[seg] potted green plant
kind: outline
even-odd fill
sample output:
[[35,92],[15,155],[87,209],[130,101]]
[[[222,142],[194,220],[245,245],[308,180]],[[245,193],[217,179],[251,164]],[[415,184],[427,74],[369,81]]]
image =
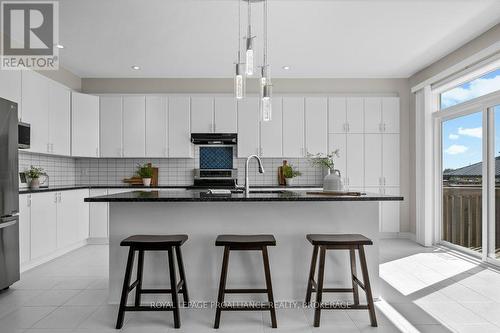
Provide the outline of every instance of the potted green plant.
[[40,185],[40,176],[44,174],[44,169],[39,167],[35,167],[32,165],[29,170],[26,171],[26,175],[29,179],[29,187],[32,189],[38,189]]
[[325,191],[332,191],[334,192],[343,190],[343,186],[340,171],[334,168],[334,158],[339,157],[339,149],[337,149],[326,155],[321,153],[315,154],[307,153],[307,156],[312,166],[319,167],[327,170],[327,174],[324,178],[323,189]]
[[138,165],[137,175],[142,178],[143,184],[145,186],[149,186],[151,185],[151,181],[153,174],[153,169],[151,165],[149,164],[145,164],[143,165]]
[[297,170],[291,164],[287,164],[282,166],[282,170],[285,181],[287,186],[294,186],[295,184],[295,178],[301,175],[301,172]]

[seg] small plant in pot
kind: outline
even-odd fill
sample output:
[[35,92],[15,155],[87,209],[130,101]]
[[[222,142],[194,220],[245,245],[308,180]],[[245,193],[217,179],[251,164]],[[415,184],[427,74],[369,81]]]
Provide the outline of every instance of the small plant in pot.
[[312,166],[319,167],[327,170],[327,174],[324,178],[323,189],[326,192],[330,192],[343,191],[343,186],[340,171],[334,168],[334,158],[339,158],[339,150],[337,149],[326,155],[320,153],[316,154],[307,154],[309,160]]
[[40,175],[41,177],[44,173],[44,169],[43,168],[31,166],[29,170],[26,171],[26,176],[28,177],[29,181],[29,187],[32,189],[38,189],[40,185]]
[[145,186],[149,186],[151,185],[151,181],[153,174],[153,169],[151,165],[149,164],[145,164],[143,165],[139,165],[138,168],[137,172],[138,176],[142,178],[143,184]]
[[294,186],[295,184],[295,178],[301,175],[301,172],[295,169],[294,169],[293,165],[289,164],[285,165],[283,165],[282,170],[284,178],[285,176],[286,185],[289,186]]

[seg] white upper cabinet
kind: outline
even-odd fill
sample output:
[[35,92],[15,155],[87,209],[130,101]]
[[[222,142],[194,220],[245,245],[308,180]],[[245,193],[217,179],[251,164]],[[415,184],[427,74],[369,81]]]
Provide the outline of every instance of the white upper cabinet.
[[334,97],[329,99],[329,108],[328,113],[329,111],[328,133],[343,133],[347,132],[347,121],[346,117],[347,107],[347,101],[345,97]]
[[305,136],[306,152],[313,154],[321,153],[326,154],[328,149],[328,136],[327,138],[328,130],[328,102],[327,98],[317,97],[307,97],[305,100]]
[[49,85],[47,79],[35,72],[29,71],[22,71],[22,105],[23,113],[22,115],[23,121],[31,124],[31,140],[29,152],[50,153],[50,148],[48,136],[49,134]]
[[383,97],[382,100],[382,109],[383,129],[385,133],[400,133],[400,101],[399,97]]
[[364,133],[379,133],[383,131],[382,116],[382,102],[381,98],[375,97],[369,97],[365,98],[364,107],[364,124],[365,128]]
[[383,161],[382,168],[383,166],[383,185],[388,186],[399,186],[400,182],[400,136],[397,134],[383,134],[382,137],[382,151],[383,155],[382,159]]
[[167,144],[167,102],[166,97],[158,96],[146,96],[146,150],[146,157],[168,157]]
[[331,152],[338,149],[339,151],[339,157],[334,157],[334,168],[341,172],[341,177],[345,184],[346,174],[346,164],[347,156],[346,135],[344,134],[329,134],[329,147],[328,151]]
[[21,93],[22,89],[21,82],[21,71],[17,70],[0,70],[0,97],[18,104],[18,116],[21,121],[21,106],[20,108],[22,94]]
[[364,152],[365,170],[365,186],[370,187],[379,186],[383,185],[382,180],[382,134],[365,134]]
[[191,97],[191,133],[210,133],[214,132],[214,99],[209,97]]
[[191,129],[190,126],[190,97],[170,97],[168,100],[168,143],[169,157],[193,157],[193,150],[190,138]]
[[352,133],[363,133],[364,131],[364,100],[362,97],[349,97],[346,104],[347,108],[346,114],[347,132]]
[[301,157],[305,156],[304,137],[304,98],[300,97],[283,97],[283,157]]
[[99,157],[99,97],[96,96],[72,92],[72,102],[71,133],[72,137],[71,144],[71,148],[72,156],[83,157]]
[[145,96],[125,96],[123,99],[123,157],[144,157],[146,154],[145,149],[146,125]]
[[123,117],[122,106],[122,97],[110,96],[101,96],[100,99],[100,155],[102,157],[123,157],[122,140],[122,121]]
[[282,98],[273,97],[272,102],[272,120],[267,122],[261,121],[260,126],[261,138],[261,142],[260,157],[282,157],[282,122],[283,118],[282,105]]
[[234,97],[216,97],[214,105],[215,105],[215,118],[214,132],[219,133],[237,133],[237,103]]
[[356,187],[364,187],[364,170],[365,166],[364,161],[364,134],[346,134],[346,184],[349,188]]
[[51,82],[49,86],[49,136],[48,140],[49,144],[49,152],[54,154],[70,156],[70,127],[71,129],[70,118],[71,94],[69,89],[57,83]]
[[246,99],[238,102],[238,157],[247,157],[254,154],[259,154],[259,99],[256,97],[247,97]]

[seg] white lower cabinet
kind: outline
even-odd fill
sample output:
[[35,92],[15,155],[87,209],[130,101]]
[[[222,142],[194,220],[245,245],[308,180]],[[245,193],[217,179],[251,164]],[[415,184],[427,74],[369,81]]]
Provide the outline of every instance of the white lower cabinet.
[[20,259],[20,263],[23,264],[29,261],[31,257],[30,250],[31,246],[30,242],[31,214],[31,194],[24,194],[19,196],[19,239]]
[[39,258],[52,253],[57,249],[57,192],[48,192],[42,193],[32,194],[31,207],[31,260]]
[[[89,237],[92,239],[104,239],[108,238],[108,203],[94,202],[89,204]],[[108,189],[90,189],[90,197],[106,195],[108,194]]]
[[20,226],[19,230],[20,246],[20,263],[26,267],[36,262],[38,264],[53,258],[57,254],[62,254],[89,237],[89,205],[83,201],[89,195],[89,191],[82,189],[57,192],[48,192],[19,195],[20,211]]
[[[381,232],[394,233],[400,231],[400,201],[386,201],[381,203],[381,217],[380,230]],[[392,195],[400,195],[400,187],[383,187],[381,190],[381,194]]]

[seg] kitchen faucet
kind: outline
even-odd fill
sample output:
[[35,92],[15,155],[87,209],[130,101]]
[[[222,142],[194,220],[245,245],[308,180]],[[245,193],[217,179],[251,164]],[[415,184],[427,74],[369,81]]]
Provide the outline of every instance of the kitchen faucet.
[[251,155],[247,158],[246,162],[245,171],[245,194],[248,196],[250,192],[249,187],[249,176],[248,171],[249,163],[252,158],[254,158],[257,160],[259,168],[259,173],[263,174],[265,172],[263,167],[261,159],[256,155]]

